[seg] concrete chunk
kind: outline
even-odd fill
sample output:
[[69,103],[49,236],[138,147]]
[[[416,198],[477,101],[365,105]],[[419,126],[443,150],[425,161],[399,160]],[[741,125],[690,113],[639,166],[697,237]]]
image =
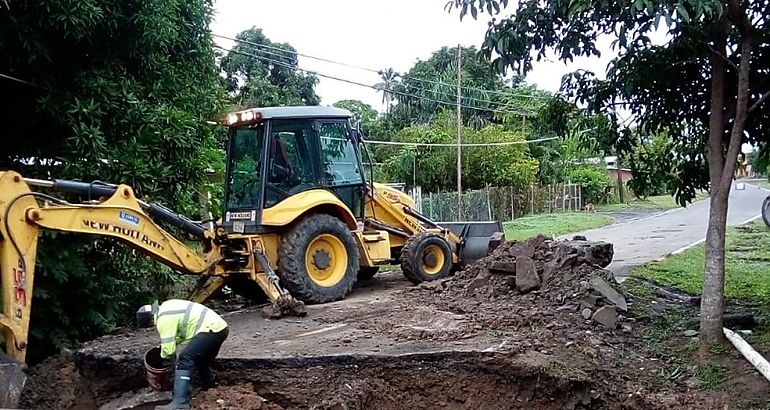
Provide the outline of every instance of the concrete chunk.
[[526,257],[521,257],[516,260],[516,287],[520,292],[525,293],[540,288],[540,279],[538,275],[534,261],[530,258]]
[[599,292],[603,297],[623,311],[627,311],[628,309],[627,303],[624,296],[611,287],[605,280],[598,276],[594,276],[589,282],[590,286],[595,290]]
[[617,325],[617,314],[614,306],[604,306],[596,311],[593,316],[592,319],[597,322],[609,329],[616,329]]

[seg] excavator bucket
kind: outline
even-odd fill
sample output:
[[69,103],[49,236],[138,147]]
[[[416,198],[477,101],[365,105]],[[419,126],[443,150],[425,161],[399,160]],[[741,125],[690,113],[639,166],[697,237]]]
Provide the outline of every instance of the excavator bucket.
[[501,221],[483,221],[481,222],[436,222],[436,224],[442,228],[448,229],[463,240],[464,244],[461,249],[459,256],[462,264],[467,264],[480,259],[487,255],[498,245],[505,239],[503,227]]
[[24,366],[4,354],[0,353],[0,408],[6,409],[17,408],[21,394],[26,382],[26,375],[23,370]]

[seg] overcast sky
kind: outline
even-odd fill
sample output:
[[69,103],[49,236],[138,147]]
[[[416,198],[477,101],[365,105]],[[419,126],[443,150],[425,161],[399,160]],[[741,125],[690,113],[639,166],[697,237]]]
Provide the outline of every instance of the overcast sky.
[[[266,36],[275,42],[288,42],[301,53],[375,69],[393,68],[399,72],[405,72],[419,59],[427,59],[432,52],[444,46],[479,46],[483,40],[489,15],[481,15],[477,22],[468,17],[461,23],[456,9],[450,15],[444,10],[445,0],[280,0],[276,1],[254,0],[215,0],[215,19],[211,26],[212,33],[231,37],[253,26],[263,29]],[[568,66],[555,60],[537,63],[526,81],[535,84],[542,89],[557,92],[562,75],[577,69],[589,69],[603,74],[607,64],[614,55],[608,52],[597,58],[576,60]],[[321,77],[316,89],[322,100],[321,105],[330,105],[342,99],[358,99],[370,104],[378,111],[382,109],[381,95],[374,90]],[[380,81],[377,74],[299,57],[300,68],[372,85]],[[218,44],[227,48],[232,47],[232,42],[215,38]]]

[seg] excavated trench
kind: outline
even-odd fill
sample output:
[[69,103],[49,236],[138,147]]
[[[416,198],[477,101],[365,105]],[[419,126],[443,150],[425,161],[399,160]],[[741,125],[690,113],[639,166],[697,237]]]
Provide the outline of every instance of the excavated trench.
[[[194,392],[193,409],[436,409],[572,409],[603,408],[607,397],[593,391],[590,382],[578,372],[557,371],[546,356],[538,354],[505,355],[476,352],[448,352],[399,356],[340,356],[271,360],[228,359],[219,362],[218,373],[220,384],[216,389]],[[155,404],[167,402],[168,393],[149,393],[141,362],[137,360],[117,361],[109,358],[76,356],[75,362],[49,363],[54,377],[67,373],[68,378],[49,381],[37,379],[37,385],[25,389],[24,408],[93,409],[151,409]]]

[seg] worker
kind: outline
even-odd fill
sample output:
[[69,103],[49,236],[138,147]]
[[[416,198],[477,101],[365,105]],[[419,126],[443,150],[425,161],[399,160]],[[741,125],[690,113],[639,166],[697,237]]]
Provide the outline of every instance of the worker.
[[212,310],[200,304],[185,300],[173,299],[166,301],[159,306],[157,301],[150,305],[143,305],[136,313],[137,324],[141,327],[149,327],[155,325],[160,337],[161,359],[172,360],[176,353],[178,343],[189,341],[178,357],[174,376],[173,391],[173,400],[167,405],[157,406],[155,410],[189,409],[192,390],[191,377],[197,369],[203,390],[215,387],[216,378],[211,366],[229,332],[227,323]]

